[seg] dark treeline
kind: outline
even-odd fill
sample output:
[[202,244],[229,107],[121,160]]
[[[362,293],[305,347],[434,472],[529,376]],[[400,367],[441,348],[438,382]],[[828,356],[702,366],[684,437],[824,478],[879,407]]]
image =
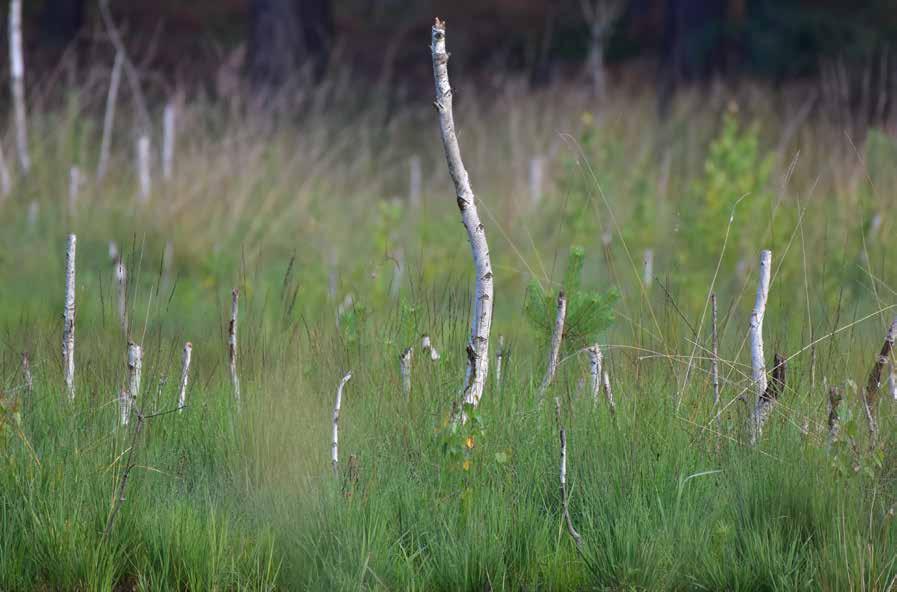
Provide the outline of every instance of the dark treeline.
[[[827,60],[847,60],[853,63],[875,64],[878,71],[894,70],[889,63],[897,57],[897,13],[891,0],[496,0],[484,2],[475,0],[245,0],[139,1],[110,0],[111,7],[133,44],[152,45],[157,65],[180,68],[214,67],[212,59],[221,57],[221,49],[246,48],[242,64],[247,77],[258,85],[278,84],[301,70],[320,76],[332,55],[378,77],[385,70],[417,66],[433,15],[445,17],[453,29],[453,45],[469,66],[523,72],[539,85],[582,67],[625,69],[634,63],[654,63],[660,70],[659,80],[665,86],[717,77],[752,76],[776,81],[817,75]],[[28,43],[34,50],[49,52],[96,40],[99,32],[96,0],[30,0],[25,3]],[[192,56],[187,66],[184,55]]]

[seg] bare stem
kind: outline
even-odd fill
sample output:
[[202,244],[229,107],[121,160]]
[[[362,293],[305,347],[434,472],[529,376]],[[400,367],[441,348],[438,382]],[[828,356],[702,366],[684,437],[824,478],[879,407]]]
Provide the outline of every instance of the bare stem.
[[544,398],[545,394],[553,381],[556,373],[563,336],[566,316],[566,309],[567,301],[564,292],[560,291],[557,298],[556,319],[552,335],[547,368],[546,373],[540,388],[539,395],[540,400]]
[[66,259],[66,283],[64,313],[63,342],[63,356],[64,379],[69,398],[73,400],[75,396],[74,381],[75,362],[74,358],[75,338],[75,296],[76,248],[77,240],[76,235],[70,234],[68,240],[68,245]]
[[349,371],[340,382],[337,390],[335,404],[332,417],[332,434],[331,453],[332,467],[335,476],[338,476],[338,465],[339,461],[338,444],[338,431],[342,396],[346,383],[350,381],[353,373]]

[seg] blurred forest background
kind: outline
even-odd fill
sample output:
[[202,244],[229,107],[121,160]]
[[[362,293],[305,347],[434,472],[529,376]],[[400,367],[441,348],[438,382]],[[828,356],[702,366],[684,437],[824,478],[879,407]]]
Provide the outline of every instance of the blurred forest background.
[[[408,85],[429,85],[429,62],[424,42],[434,15],[442,16],[453,30],[454,67],[466,69],[464,77],[479,76],[484,84],[504,75],[525,75],[533,86],[584,77],[599,95],[608,83],[656,88],[661,111],[677,86],[717,80],[733,85],[747,78],[775,82],[816,80],[832,62],[842,66],[854,107],[869,97],[887,96],[896,84],[897,11],[892,0],[563,0],[422,1],[380,0],[147,0],[111,3],[110,9],[142,71],[165,71],[169,82],[203,87],[211,94],[228,94],[236,83],[251,80],[256,88],[324,76],[327,67],[348,66],[357,77],[393,82],[399,97]],[[25,3],[26,55],[36,68],[53,69],[61,55],[84,57],[90,51],[103,51],[106,37],[98,3],[90,0],[30,0]],[[868,98],[868,108],[886,112],[888,107]]]

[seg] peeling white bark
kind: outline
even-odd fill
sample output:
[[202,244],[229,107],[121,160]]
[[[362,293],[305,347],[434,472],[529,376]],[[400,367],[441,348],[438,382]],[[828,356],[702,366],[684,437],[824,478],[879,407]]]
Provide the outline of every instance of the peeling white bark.
[[105,176],[107,171],[114,123],[117,100],[120,85],[121,75],[124,63],[124,57],[121,52],[117,52],[111,74],[110,84],[107,96],[100,152],[98,166],[96,175],[97,181],[101,181]]
[[151,149],[150,138],[146,135],[142,135],[137,139],[136,152],[139,186],[139,197],[141,202],[144,203],[148,201],[151,193],[151,180],[150,163]]
[[595,404],[599,404],[600,391],[602,383],[602,371],[603,355],[597,343],[587,348],[587,352],[589,357],[589,364],[590,382],[589,391]]
[[468,175],[462,160],[453,118],[452,103],[452,93],[447,70],[449,55],[446,50],[445,23],[437,18],[431,32],[431,51],[435,83],[435,105],[438,113],[442,140],[449,172],[455,187],[458,205],[471,247],[476,277],[471,332],[463,402],[477,407],[483,394],[488,373],[489,360],[488,356],[494,298],[492,269],[485,229],[479,218],[475,197],[470,185]]
[[131,410],[139,397],[141,384],[142,362],[142,347],[132,342],[128,342],[128,388],[122,399],[120,399],[122,425],[127,425]]
[[763,338],[763,323],[768,296],[771,272],[771,261],[772,253],[768,250],[763,250],[760,255],[760,261],[758,286],[755,304],[750,319],[750,327],[749,332],[751,353],[752,375],[752,381],[755,388],[756,402],[762,398],[767,388],[767,380],[765,364]]
[[63,339],[63,364],[65,385],[69,397],[72,401],[75,396],[74,381],[75,361],[74,357],[75,339],[75,290],[76,284],[75,280],[76,268],[76,235],[72,234],[68,236],[68,246],[66,256],[66,288],[65,293]]
[[421,341],[421,351],[428,355],[432,361],[436,361],[440,359],[440,355],[436,349],[432,344],[429,335],[423,335]]
[[235,288],[232,292],[232,301],[231,316],[228,333],[229,337],[228,344],[229,361],[231,381],[234,393],[234,399],[239,404],[241,400],[241,395],[240,384],[237,372],[237,330],[238,308],[239,290]]
[[603,373],[603,381],[604,391],[611,415],[615,418],[616,414],[616,408],[615,401],[612,390],[608,372],[605,370]]
[[400,368],[402,380],[402,386],[403,394],[406,400],[410,399],[412,384],[412,363],[413,349],[409,346],[400,356]]
[[332,466],[334,474],[338,476],[338,465],[339,461],[338,444],[338,431],[342,396],[346,383],[350,381],[352,377],[352,373],[350,370],[341,380],[338,387],[336,397],[332,418],[332,431],[331,454]]
[[163,134],[162,157],[162,170],[163,180],[170,181],[173,175],[173,164],[175,148],[176,134],[176,109],[173,102],[168,102],[165,107],[163,114]]
[[128,425],[132,406],[132,402],[127,389],[122,389],[119,393],[118,399],[120,416],[119,421],[120,426],[124,427]]
[[897,402],[897,365],[895,365],[895,359],[892,353],[889,376],[889,387],[892,398]]
[[28,146],[27,117],[24,79],[25,71],[22,42],[22,0],[10,0],[10,9],[8,21],[9,33],[10,73],[16,131],[16,143],[20,167],[23,173],[27,175],[31,165]]
[[539,396],[540,400],[544,397],[547,390],[553,381],[556,373],[563,336],[566,314],[566,307],[567,301],[564,292],[560,291],[557,299],[556,320],[551,339],[547,369],[542,383],[540,387]]
[[184,347],[182,361],[182,373],[179,388],[178,407],[180,413],[186,405],[186,392],[188,384],[189,372],[192,354],[192,342],[187,342]]
[[500,390],[502,381],[502,370],[506,355],[504,336],[499,336],[499,343],[496,355],[495,382],[496,390]]

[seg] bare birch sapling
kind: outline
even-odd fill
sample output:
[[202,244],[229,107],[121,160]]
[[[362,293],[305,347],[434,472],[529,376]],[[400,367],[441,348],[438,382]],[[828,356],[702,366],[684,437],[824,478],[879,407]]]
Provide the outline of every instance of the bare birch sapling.
[[603,373],[603,383],[605,395],[609,408],[612,417],[615,419],[616,415],[616,408],[614,396],[612,390],[608,372],[605,370]]
[[[11,176],[2,147],[2,143],[0,143],[0,197],[6,198],[10,195],[12,188]],[[2,203],[3,199],[0,199],[0,203]]]
[[175,148],[176,134],[176,108],[174,103],[169,101],[164,108],[163,117],[163,132],[162,157],[162,170],[163,180],[167,182],[170,181],[173,175],[173,164]]
[[560,401],[558,397],[555,397],[555,402],[560,441],[560,463],[559,478],[562,500],[562,507],[563,515],[568,531],[577,547],[581,548],[582,544],[582,540],[581,536],[574,527],[569,511],[569,494],[567,488],[567,445],[566,432],[561,423],[560,408]]
[[452,94],[447,67],[449,55],[446,49],[446,30],[444,21],[436,19],[431,31],[431,51],[435,85],[435,105],[438,115],[442,140],[449,173],[455,188],[457,202],[470,244],[475,271],[475,286],[470,338],[467,370],[466,370],[463,402],[477,407],[483,394],[488,373],[489,360],[488,356],[494,298],[493,275],[485,228],[479,218],[475,196],[471,188],[468,175],[462,160],[453,117]]
[[22,369],[26,392],[29,396],[33,394],[33,378],[30,365],[30,358],[28,352],[22,352]]
[[888,330],[880,352],[870,372],[863,394],[863,403],[869,429],[871,442],[873,446],[877,443],[879,430],[877,417],[878,395],[881,386],[883,369],[887,364],[897,337],[897,318],[895,318]]
[[531,202],[533,206],[537,206],[541,203],[543,195],[544,173],[544,167],[545,159],[541,156],[536,156],[530,160],[529,171],[529,189]]
[[598,344],[594,344],[586,349],[589,359],[589,364],[590,382],[589,391],[595,404],[599,403],[600,390],[602,385],[602,368],[603,356]]
[[75,234],[70,234],[68,238],[68,244],[66,256],[66,273],[63,323],[63,364],[65,385],[69,397],[72,401],[75,396],[74,380],[75,364],[74,352],[75,346],[75,298],[76,250],[77,239]]
[[409,194],[408,199],[409,203],[412,208],[418,208],[421,204],[422,182],[422,163],[420,155],[414,155],[409,160]]
[[776,352],[774,356],[774,365],[772,373],[772,381],[768,385],[766,391],[757,400],[750,419],[750,443],[753,445],[757,443],[762,435],[765,426],[780,395],[784,392],[786,363],[784,357]]
[[150,163],[151,149],[150,138],[145,134],[141,134],[137,140],[136,149],[137,166],[139,183],[139,200],[144,203],[149,199],[151,191],[151,180]]
[[412,363],[413,349],[410,347],[404,350],[400,357],[400,368],[402,380],[402,388],[403,394],[406,400],[410,399],[412,384]]
[[503,365],[506,357],[506,350],[505,348],[504,335],[499,336],[499,343],[496,354],[495,381],[495,385],[497,390],[501,389]]
[[654,250],[649,248],[644,250],[643,283],[645,288],[650,288],[652,284],[654,275]]
[[760,253],[760,262],[758,286],[754,307],[750,318],[749,333],[751,353],[752,379],[756,396],[755,401],[759,401],[765,393],[767,388],[767,381],[764,354],[763,335],[763,323],[768,296],[771,273],[771,251],[765,250]]
[[331,453],[332,468],[335,476],[338,475],[339,452],[338,449],[338,431],[342,397],[345,385],[352,379],[352,373],[350,370],[342,379],[339,384],[336,395],[336,399],[332,416],[332,430]]
[[19,163],[22,173],[27,175],[30,169],[30,159],[28,145],[27,118],[24,77],[25,73],[22,38],[22,0],[10,0],[10,5],[8,23],[9,31],[10,79],[16,129],[16,143]]
[[551,339],[547,369],[540,388],[540,399],[543,398],[554,379],[557,369],[562,341],[566,316],[566,308],[567,302],[566,297],[563,291],[559,291],[557,300],[556,317],[555,323]]
[[230,373],[234,396],[235,401],[239,404],[241,400],[240,384],[237,371],[237,330],[238,308],[239,290],[235,288],[232,292],[232,299],[231,316],[228,333],[228,349]]
[[109,88],[106,103],[99,159],[96,175],[97,181],[101,181],[106,175],[111,147],[112,134],[113,130],[117,100],[120,84],[122,71],[124,64],[124,55],[117,51],[112,69]]
[[188,384],[190,363],[191,363],[192,351],[192,342],[187,342],[184,347],[182,359],[182,372],[179,386],[178,407],[180,413],[186,405],[186,392]]
[[431,361],[436,361],[440,359],[440,355],[436,349],[432,344],[431,339],[429,335],[423,335],[421,339],[421,348],[422,352],[430,357]]
[[69,210],[71,215],[74,215],[77,207],[77,201],[80,190],[81,182],[81,172],[79,166],[71,166],[69,174],[69,189],[68,193],[69,203]]

